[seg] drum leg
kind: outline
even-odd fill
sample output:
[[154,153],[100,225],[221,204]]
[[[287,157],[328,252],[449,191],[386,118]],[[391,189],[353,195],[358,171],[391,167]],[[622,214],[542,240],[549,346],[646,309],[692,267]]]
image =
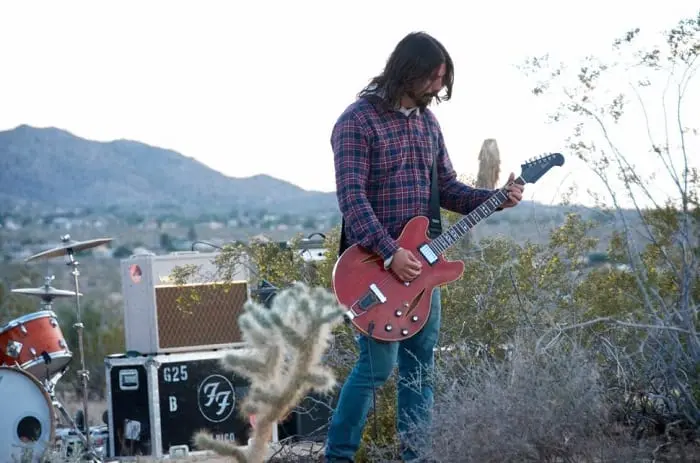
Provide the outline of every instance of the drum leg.
[[89,426],[85,420],[85,431],[81,430],[73,418],[68,412],[60,401],[56,396],[55,391],[55,387],[60,378],[65,374],[69,367],[66,367],[49,380],[45,381],[45,386],[54,407],[58,411],[65,422],[74,430],[81,440],[86,450],[84,456],[83,456],[86,461],[91,461],[95,463],[103,463],[90,447],[88,447],[89,439]]

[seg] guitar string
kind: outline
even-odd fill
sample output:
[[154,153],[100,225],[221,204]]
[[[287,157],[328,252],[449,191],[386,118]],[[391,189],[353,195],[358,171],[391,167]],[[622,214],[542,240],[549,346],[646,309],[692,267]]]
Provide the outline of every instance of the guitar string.
[[[481,221],[489,216],[508,198],[505,189],[501,189],[473,211],[465,216],[450,227],[428,245],[432,251],[438,254],[442,253],[465,235]],[[481,212],[483,216],[478,213]]]
[[[481,220],[489,216],[493,211],[484,212],[484,210],[492,208],[495,209],[507,199],[505,189],[501,189],[471,213],[465,216],[449,228],[445,233],[450,233],[451,230],[458,229],[460,232],[454,232],[458,237],[456,238],[452,237],[454,241],[451,243],[443,243],[442,238],[448,236],[444,233],[427,245],[435,252],[438,248],[438,254],[442,254],[446,249],[463,236]],[[378,289],[383,289],[390,278],[395,278],[387,271],[387,276],[375,284]],[[372,310],[371,308],[354,315],[357,317],[366,314]],[[460,226],[461,222],[465,222],[469,224],[470,228],[463,228]],[[360,301],[357,301],[350,307],[355,311]],[[420,275],[410,283],[413,284],[420,279]],[[470,223],[470,221],[473,216],[479,218]],[[484,215],[482,218],[479,214],[480,210]],[[489,207],[484,207],[487,203]]]

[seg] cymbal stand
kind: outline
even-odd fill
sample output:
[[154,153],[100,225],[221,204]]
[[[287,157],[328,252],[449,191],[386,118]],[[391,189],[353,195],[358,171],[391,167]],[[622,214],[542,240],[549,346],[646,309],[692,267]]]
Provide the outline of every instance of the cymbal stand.
[[85,440],[86,452],[90,454],[94,453],[90,443],[90,438],[88,414],[88,386],[89,372],[85,367],[84,343],[83,334],[84,326],[82,322],[80,303],[79,280],[80,273],[78,269],[79,263],[75,258],[73,248],[67,248],[67,255],[68,260],[67,265],[72,267],[71,275],[73,276],[75,291],[76,311],[76,322],[74,326],[78,334],[78,338],[80,361],[80,369],[77,373],[81,380],[82,391],[83,395],[82,399],[85,434]]
[[[41,296],[41,302],[42,310],[52,310],[52,304],[54,297],[51,295],[46,294]],[[47,273],[44,278],[44,286],[43,284],[44,289],[48,289],[51,285],[51,283],[55,278],[54,274],[50,274],[47,267]]]

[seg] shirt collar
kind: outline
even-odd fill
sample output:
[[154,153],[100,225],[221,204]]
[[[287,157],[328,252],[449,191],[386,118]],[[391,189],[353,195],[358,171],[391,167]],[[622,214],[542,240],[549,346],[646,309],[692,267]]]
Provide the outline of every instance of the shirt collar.
[[[400,105],[395,105],[394,110],[400,112],[409,118],[414,112],[417,117],[421,114],[419,107],[416,106],[412,108],[406,108]],[[371,92],[381,98],[385,97],[384,96],[384,90],[377,90],[376,85],[374,87],[369,89]]]
[[395,109],[407,116],[411,116],[411,114],[415,112],[417,116],[420,115],[420,110],[417,106],[412,108],[407,108],[400,106],[399,106],[395,108]]

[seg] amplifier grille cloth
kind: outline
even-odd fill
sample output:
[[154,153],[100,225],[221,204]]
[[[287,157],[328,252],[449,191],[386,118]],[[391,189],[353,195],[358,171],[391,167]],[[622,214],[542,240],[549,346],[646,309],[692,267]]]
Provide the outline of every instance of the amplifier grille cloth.
[[159,342],[160,348],[174,348],[194,346],[224,344],[241,342],[241,334],[238,325],[238,317],[242,314],[244,305],[248,298],[247,282],[235,282],[231,283],[213,283],[155,286]]

